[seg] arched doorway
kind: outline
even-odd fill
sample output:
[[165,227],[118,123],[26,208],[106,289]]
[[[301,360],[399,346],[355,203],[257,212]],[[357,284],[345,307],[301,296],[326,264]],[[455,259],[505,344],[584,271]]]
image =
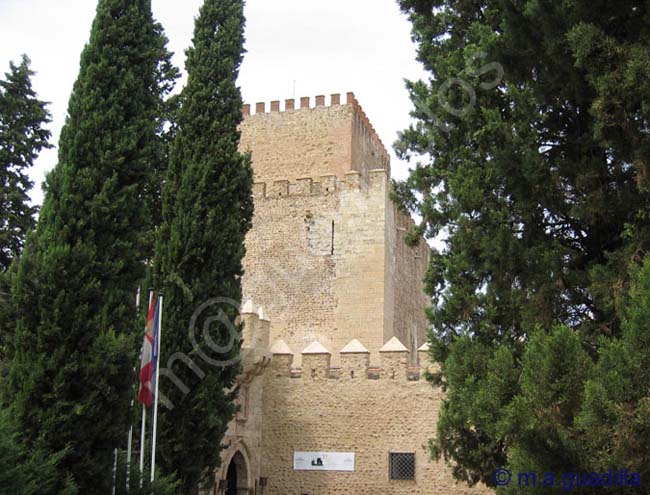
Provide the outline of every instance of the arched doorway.
[[248,495],[248,467],[246,463],[246,460],[240,451],[237,451],[230,461],[227,471],[226,485],[226,495]]

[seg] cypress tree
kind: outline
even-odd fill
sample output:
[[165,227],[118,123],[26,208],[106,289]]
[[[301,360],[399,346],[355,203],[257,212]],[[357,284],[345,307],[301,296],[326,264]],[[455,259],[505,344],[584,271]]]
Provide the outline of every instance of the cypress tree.
[[50,115],[46,108],[46,103],[40,101],[32,88],[31,77],[35,74],[30,68],[30,59],[24,54],[19,66],[10,63],[10,71],[5,74],[5,80],[0,80],[0,271],[5,271],[14,259],[22,250],[26,234],[35,227],[35,215],[37,208],[29,205],[29,192],[33,186],[27,174],[28,169],[32,167],[35,159],[43,148],[49,148],[50,131],[43,128],[44,124],[50,122]]
[[[245,234],[250,229],[252,213],[252,171],[249,158],[238,151],[242,101],[236,80],[243,55],[244,29],[243,0],[205,0],[196,21],[192,47],[187,51],[188,82],[181,95],[181,104],[177,119],[178,131],[171,150],[170,168],[163,193],[163,222],[158,248],[158,271],[165,293],[161,366],[167,364],[178,380],[174,381],[161,378],[161,396],[165,395],[172,407],[161,406],[159,429],[160,460],[165,472],[178,472],[183,493],[196,493],[200,482],[210,482],[212,472],[219,464],[221,442],[235,411],[233,384],[238,371],[239,327],[227,324],[235,321],[241,300],[241,281]],[[194,345],[188,332],[193,315],[196,340]],[[182,354],[190,358],[193,367],[177,357]]]
[[[58,483],[58,479],[56,467],[60,460],[60,456],[29,456],[20,439],[20,434],[14,417],[12,417],[10,409],[0,409],[0,495],[36,495],[46,493],[54,493],[53,489]],[[71,495],[73,491],[65,495]]]
[[144,194],[161,157],[159,129],[160,101],[168,85],[169,55],[161,28],[152,18],[150,0],[99,0],[89,40],[81,56],[80,71],[69,102],[68,113],[60,138],[58,164],[47,177],[45,199],[36,230],[28,237],[12,289],[12,303],[17,317],[15,334],[8,348],[9,370],[3,400],[15,411],[20,437],[27,450],[37,455],[59,457],[58,482],[49,493],[62,493],[64,485],[76,484],[81,494],[104,494],[110,491],[113,449],[122,445],[127,426],[127,414],[137,349],[141,343],[141,328],[135,325],[134,295],[144,272],[146,232],[150,224]]
[[[398,0],[403,12],[410,16],[419,59],[430,76],[426,81],[408,82],[416,123],[402,133],[395,147],[402,158],[420,160],[407,181],[396,185],[396,198],[423,219],[418,230],[431,238],[444,235],[443,248],[434,250],[426,284],[434,303],[429,312],[436,334],[431,336],[433,355],[442,365],[435,382],[447,388],[432,452],[451,461],[457,479],[492,484],[492,471],[512,460],[550,471],[561,465],[564,471],[591,471],[581,453],[580,432],[575,423],[583,393],[579,384],[587,376],[549,371],[558,362],[543,353],[564,342],[563,361],[574,364],[597,359],[601,339],[619,336],[622,330],[622,302],[629,287],[628,266],[642,259],[650,244],[647,152],[648,148],[648,8],[644,2],[522,0],[518,2],[428,0]],[[556,421],[539,419],[551,410]]]
[[588,462],[593,469],[604,473],[613,466],[624,466],[631,472],[639,472],[643,481],[650,475],[650,398],[646,384],[650,382],[650,257],[646,257],[641,265],[631,269],[633,283],[625,305],[621,339],[605,339],[600,349],[595,371],[585,385],[583,406],[577,420]]

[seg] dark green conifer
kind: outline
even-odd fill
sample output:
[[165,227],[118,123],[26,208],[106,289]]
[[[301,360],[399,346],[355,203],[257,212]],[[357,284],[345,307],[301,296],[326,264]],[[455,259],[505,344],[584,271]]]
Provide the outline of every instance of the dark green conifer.
[[99,0],[89,41],[81,56],[80,72],[70,99],[67,118],[59,143],[59,163],[47,177],[45,198],[36,230],[28,237],[12,289],[12,303],[17,317],[15,334],[8,348],[9,371],[3,401],[15,411],[21,441],[32,455],[61,456],[58,468],[58,484],[47,493],[62,493],[64,485],[72,480],[83,494],[110,494],[113,450],[124,443],[135,359],[143,330],[135,324],[134,295],[144,272],[143,258],[152,257],[146,250],[146,236],[151,222],[145,197],[151,174],[160,167],[161,145],[159,134],[161,100],[169,82],[169,55],[161,28],[152,19],[150,0]]
[[634,267],[632,276],[633,282],[629,298],[625,305],[622,333],[621,339],[604,340],[599,352],[597,365],[595,371],[586,383],[584,404],[577,421],[581,435],[580,442],[587,456],[587,461],[594,471],[605,472],[614,466],[623,466],[631,472],[639,472],[643,481],[650,475],[650,397],[646,384],[650,382],[650,257],[646,257],[641,267]]
[[[174,361],[170,369],[184,386],[162,377],[159,387],[173,408],[161,406],[159,437],[161,465],[166,472],[177,472],[182,484],[182,493],[196,493],[200,482],[210,481],[212,471],[218,466],[222,440],[228,423],[235,413],[233,386],[238,371],[239,329],[226,323],[235,321],[241,299],[242,259],[244,255],[244,238],[251,225],[252,209],[252,172],[249,158],[238,151],[242,101],[236,81],[243,55],[244,29],[243,0],[205,0],[196,21],[192,47],[187,51],[188,82],[181,95],[181,104],[177,119],[178,131],[172,147],[170,167],[163,194],[163,224],[158,246],[160,280],[164,281],[165,299],[162,365]],[[191,321],[195,312],[196,345],[192,342]],[[179,357],[182,353],[194,362],[193,370]],[[213,344],[209,343],[204,332],[205,325]]]
[[30,62],[27,56],[23,55],[21,64],[17,66],[10,62],[10,71],[5,74],[5,80],[0,80],[0,271],[5,271],[13,260],[22,250],[26,234],[35,227],[35,215],[37,208],[29,205],[29,192],[33,186],[27,174],[28,169],[32,167],[39,152],[44,148],[50,147],[48,142],[51,133],[42,126],[51,120],[45,103],[39,100],[32,87],[31,78],[34,74],[30,67]]
[[[639,262],[650,246],[648,175],[648,60],[650,32],[647,3],[639,2],[521,0],[517,2],[430,0],[399,0],[400,7],[411,18],[419,58],[429,75],[428,80],[408,83],[416,123],[402,133],[396,147],[400,157],[421,159],[407,181],[395,187],[403,204],[423,218],[419,231],[432,238],[442,235],[447,241],[433,254],[426,287],[433,300],[430,316],[435,330],[431,348],[442,369],[437,381],[448,389],[432,452],[451,461],[457,479],[491,484],[493,470],[516,458],[518,467],[526,464],[551,471],[561,463],[565,471],[592,471],[580,452],[583,446],[574,422],[583,393],[579,384],[586,376],[544,369],[558,364],[556,357],[575,365],[596,357],[601,338],[621,335],[621,306],[629,286],[628,265]],[[559,342],[568,346],[557,357],[542,355]],[[555,421],[542,420],[542,414],[554,414]],[[531,334],[547,333],[531,343]],[[534,372],[545,384],[535,383]],[[557,392],[547,396],[544,387]]]

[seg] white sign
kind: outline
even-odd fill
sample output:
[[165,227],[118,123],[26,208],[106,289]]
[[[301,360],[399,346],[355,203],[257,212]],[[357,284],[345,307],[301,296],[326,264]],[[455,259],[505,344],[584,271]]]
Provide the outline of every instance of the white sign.
[[334,471],[354,471],[355,467],[355,454],[350,452],[294,452],[294,470]]

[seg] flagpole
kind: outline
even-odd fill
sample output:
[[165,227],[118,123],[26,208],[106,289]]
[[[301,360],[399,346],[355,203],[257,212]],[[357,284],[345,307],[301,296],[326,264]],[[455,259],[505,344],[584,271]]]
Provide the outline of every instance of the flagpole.
[[134,401],[132,397],[130,408],[130,422],[128,434],[127,447],[126,470],[125,485],[126,483],[126,493],[129,494],[130,484],[130,465],[132,452],[133,432],[133,419],[132,410],[134,405]]
[[[127,440],[127,453],[125,467],[126,471],[125,482],[125,493],[128,494],[130,490],[130,465],[132,453],[133,431],[133,418],[134,400],[136,385],[138,381],[137,370],[137,365],[133,371],[135,378],[132,387],[132,394],[129,411],[129,428]],[[135,303],[136,311],[136,315],[139,310],[140,304],[141,287],[139,286],[136,293]]]
[[[144,463],[146,446],[145,442],[146,426],[146,407],[143,403],[142,408],[141,437],[140,446],[140,462],[139,466],[140,472],[140,486],[141,488],[143,483],[144,469]],[[151,305],[155,304],[153,294],[153,289],[149,289],[149,310],[151,309]]]
[[151,470],[151,480],[153,483],[155,476],[156,441],[157,437],[157,424],[158,402],[159,379],[160,361],[160,354],[162,330],[163,294],[159,295],[158,320],[158,332],[156,344],[156,364],[155,381],[154,404],[152,436]]
[[140,445],[140,459],[139,463],[140,475],[140,487],[142,487],[143,481],[144,462],[145,456],[145,443],[146,421],[146,407],[143,403],[142,408],[141,436]]
[[112,495],[116,495],[116,482],[117,476],[118,454],[118,450],[116,447],[114,450],[114,463],[113,467],[112,486]]

